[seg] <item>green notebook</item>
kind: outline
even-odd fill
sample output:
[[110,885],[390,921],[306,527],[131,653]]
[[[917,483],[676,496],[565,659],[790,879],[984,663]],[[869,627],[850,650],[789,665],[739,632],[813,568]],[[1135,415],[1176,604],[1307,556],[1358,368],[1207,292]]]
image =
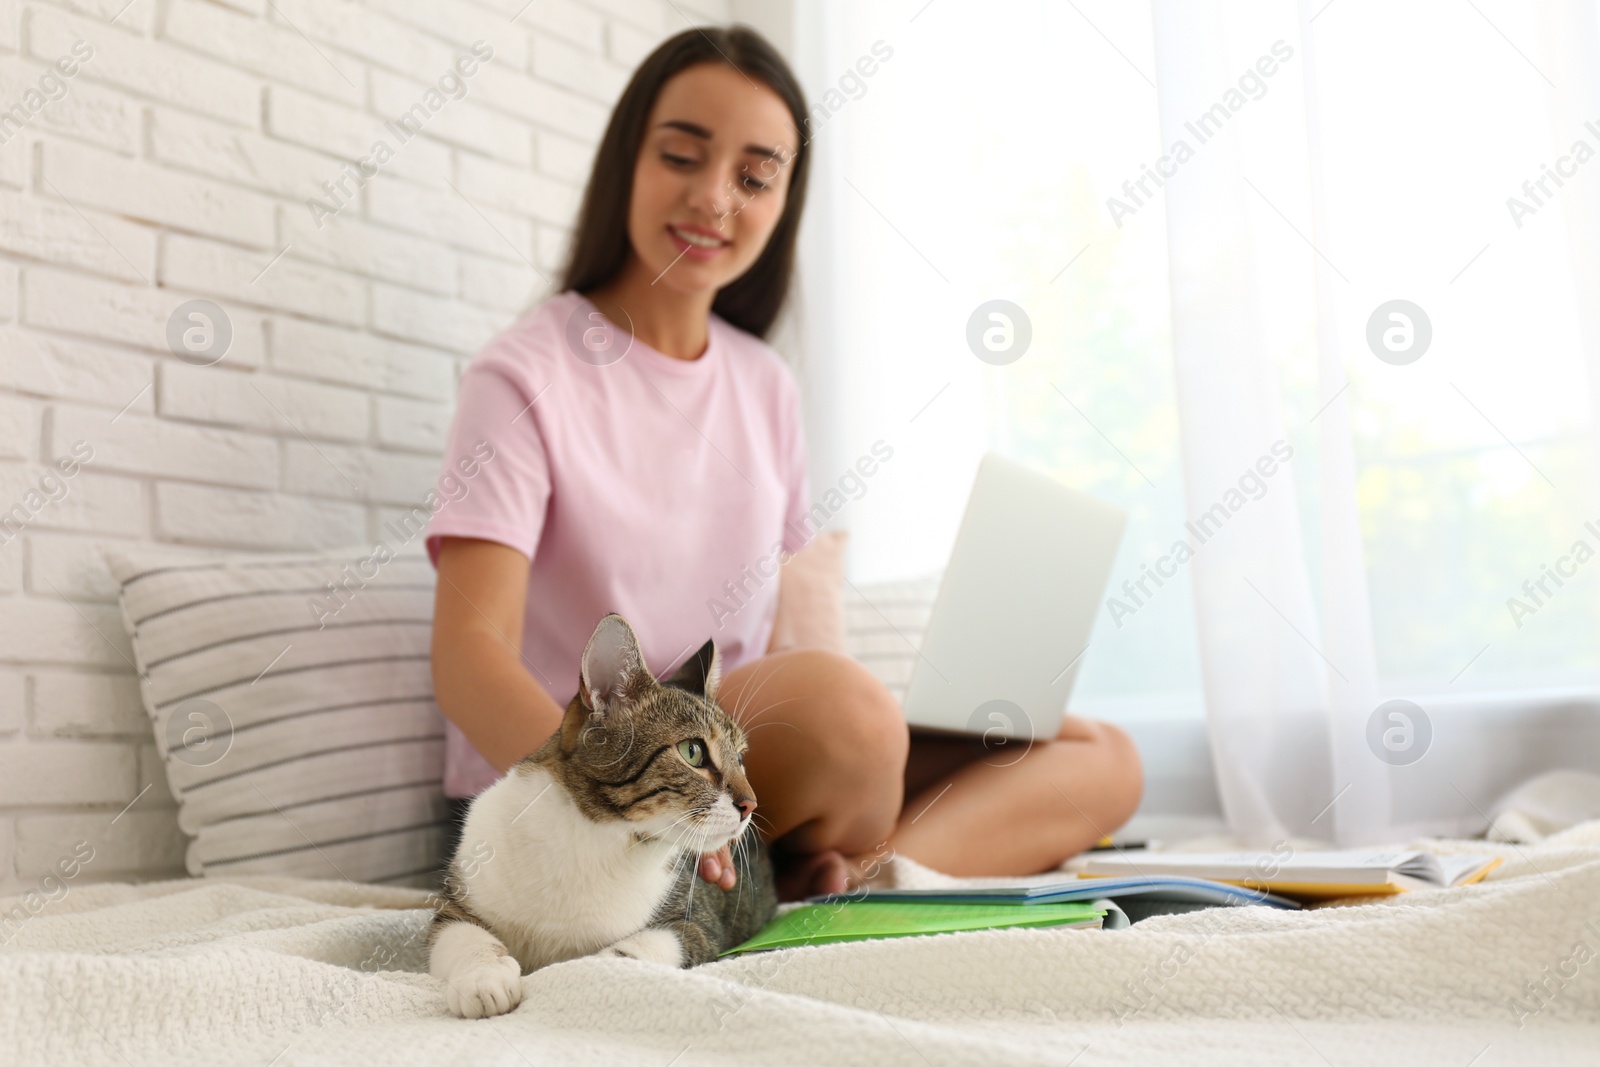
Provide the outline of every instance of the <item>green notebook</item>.
[[866,900],[804,905],[777,916],[753,938],[721,954],[722,956],[800,946],[892,937],[911,936],[1004,927],[1077,926],[1099,927],[1106,913],[1088,902],[1043,903],[1020,907],[1015,904],[943,904]]

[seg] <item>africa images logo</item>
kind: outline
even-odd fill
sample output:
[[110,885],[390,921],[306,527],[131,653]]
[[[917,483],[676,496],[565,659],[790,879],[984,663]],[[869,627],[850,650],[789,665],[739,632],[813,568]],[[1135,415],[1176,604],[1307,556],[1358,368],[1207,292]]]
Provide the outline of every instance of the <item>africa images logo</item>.
[[[451,66],[425,90],[420,99],[394,120],[385,123],[385,128],[398,146],[403,147],[421,132],[430,119],[453,100],[458,101],[469,95],[468,79],[478,71],[480,63],[486,63],[494,57],[493,47],[480,40],[472,45],[470,52],[459,55]],[[328,218],[335,217],[354,201],[356,194],[396,156],[398,150],[380,137],[372,145],[367,155],[342,164],[338,178],[321,182],[327,200],[307,198],[306,205],[319,231]]]

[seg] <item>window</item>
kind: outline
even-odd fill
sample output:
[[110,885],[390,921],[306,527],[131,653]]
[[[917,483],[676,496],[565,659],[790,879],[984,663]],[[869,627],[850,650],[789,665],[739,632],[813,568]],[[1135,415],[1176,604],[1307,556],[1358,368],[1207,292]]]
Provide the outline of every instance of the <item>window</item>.
[[[1577,299],[1585,269],[1568,211],[1591,193],[1556,188],[1517,223],[1507,204],[1582,140],[1600,152],[1600,131],[1560,117],[1541,45],[1552,38],[1537,10],[1507,3],[1394,5],[1344,0],[1315,20],[1312,78],[1294,4],[1225,4],[1227,70],[1248,71],[1281,40],[1292,50],[1228,126],[1248,200],[1260,333],[1272,359],[1299,504],[1305,566],[1320,604],[1319,419],[1331,404],[1347,405],[1379,683],[1387,695],[1539,688],[1600,682],[1600,510],[1596,498],[1596,426]],[[978,5],[857,3],[830,6],[830,61],[841,72],[879,40],[894,52],[817,134],[835,217],[837,316],[830,334],[842,402],[835,424],[857,453],[878,436],[896,446],[895,473],[852,506],[854,582],[927,574],[946,561],[979,456],[991,447],[1127,508],[1131,519],[1109,593],[1168,550],[1188,517],[1172,351],[1165,198],[1127,192],[1163,153],[1150,8],[1145,5],[1009,1]],[[1118,620],[1103,610],[1072,702],[1074,710],[1111,718],[1203,710],[1193,594],[1183,573]],[[1002,367],[981,361],[965,344],[969,315],[994,298],[1020,305],[1032,332],[1025,356]],[[1428,352],[1411,365],[1384,362],[1367,345],[1368,322],[1380,305],[1401,298],[1424,309],[1432,335]],[[1318,352],[1333,343],[1350,387],[1331,397],[1318,377]],[[1134,208],[1113,218],[1110,197]],[[1544,568],[1566,571],[1558,587]],[[1595,556],[1573,557],[1580,540]]]

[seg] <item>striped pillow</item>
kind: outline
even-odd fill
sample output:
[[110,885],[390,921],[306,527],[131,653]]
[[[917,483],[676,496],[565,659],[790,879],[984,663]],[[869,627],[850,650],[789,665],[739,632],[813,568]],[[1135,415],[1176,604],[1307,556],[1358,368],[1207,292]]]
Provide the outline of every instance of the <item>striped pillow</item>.
[[178,807],[178,825],[192,837],[186,860],[191,875],[271,874],[433,887],[444,846],[449,813],[442,793],[444,718],[433,700],[429,657],[434,571],[420,549],[376,556],[369,545],[295,555],[221,557],[163,547],[106,552],[107,565],[118,582],[124,626],[132,639],[143,699]]
[[942,569],[918,578],[859,585],[846,581],[845,593],[846,649],[850,655],[869,669],[899,700],[903,701],[943,573]]

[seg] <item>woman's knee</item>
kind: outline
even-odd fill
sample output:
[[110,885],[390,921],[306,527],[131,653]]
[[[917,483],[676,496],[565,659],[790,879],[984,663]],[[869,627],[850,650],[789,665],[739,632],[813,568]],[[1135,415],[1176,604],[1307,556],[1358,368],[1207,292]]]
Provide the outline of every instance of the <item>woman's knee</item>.
[[909,747],[909,731],[901,706],[884,684],[857,661],[847,655],[816,649],[814,663],[825,690],[827,728],[823,740],[833,770],[851,780],[863,775],[888,774],[896,778],[903,774]]
[[870,671],[849,656],[817,649],[805,665],[817,681],[816,740],[820,754],[816,774],[831,796],[834,817],[829,820],[832,840],[827,846],[848,852],[869,849],[889,838],[903,803],[904,774],[909,747],[909,730],[898,701]]

